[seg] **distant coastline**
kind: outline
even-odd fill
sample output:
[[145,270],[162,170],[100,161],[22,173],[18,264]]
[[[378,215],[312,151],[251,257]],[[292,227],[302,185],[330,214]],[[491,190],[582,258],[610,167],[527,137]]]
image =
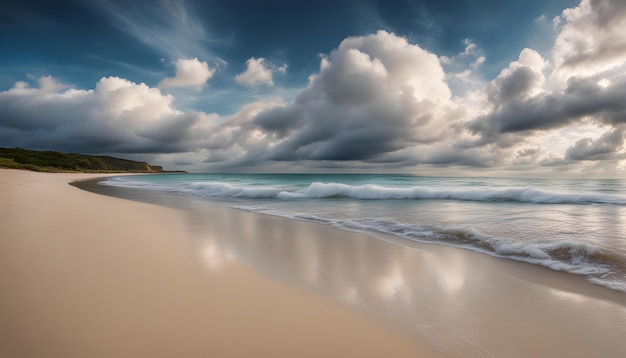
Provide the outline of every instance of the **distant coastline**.
[[16,148],[0,148],[0,168],[7,168],[27,170],[41,172],[61,172],[104,173],[187,173],[184,171],[171,171],[165,170],[160,166],[152,165],[145,162],[141,162],[107,156],[98,156],[50,151],[39,151]]

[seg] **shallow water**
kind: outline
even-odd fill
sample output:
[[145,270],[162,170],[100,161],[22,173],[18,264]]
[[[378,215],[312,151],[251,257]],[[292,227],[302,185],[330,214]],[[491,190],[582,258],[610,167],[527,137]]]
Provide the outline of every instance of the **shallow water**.
[[413,241],[455,246],[491,255],[530,263],[584,276],[593,283],[626,293],[626,180],[564,180],[493,178],[440,178],[403,175],[315,175],[293,174],[169,174],[112,178],[102,181],[105,185],[167,192],[215,201],[243,210],[328,224],[341,229],[378,232]]

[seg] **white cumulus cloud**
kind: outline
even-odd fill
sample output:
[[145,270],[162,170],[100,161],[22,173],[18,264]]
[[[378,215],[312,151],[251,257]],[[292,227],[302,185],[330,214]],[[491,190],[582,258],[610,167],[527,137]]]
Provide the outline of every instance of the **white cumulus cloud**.
[[[104,77],[90,90],[73,89],[49,77],[41,78],[36,89],[18,81],[12,89],[0,93],[0,141],[2,145],[90,152],[125,153],[167,153],[171,163],[194,163],[200,170],[223,167],[280,168],[287,170],[299,165],[330,170],[391,170],[417,166],[423,171],[450,167],[477,170],[531,170],[542,173],[553,170],[598,174],[603,167],[608,172],[626,168],[626,38],[622,34],[626,24],[626,2],[614,0],[583,0],[577,7],[564,10],[555,23],[555,39],[551,49],[541,53],[529,48],[522,49],[516,60],[506,64],[494,78],[484,79],[477,69],[484,63],[485,53],[473,42],[466,39],[464,51],[452,57],[440,56],[401,36],[382,30],[370,35],[348,37],[329,53],[320,55],[319,69],[311,75],[305,87],[289,94],[292,100],[273,98],[247,104],[230,117],[176,109],[173,96],[147,85],[116,77]],[[176,61],[176,76],[161,81],[160,88],[183,86],[201,87],[215,72],[205,63],[194,58]],[[263,58],[251,57],[246,63],[246,69],[234,78],[242,86],[273,86],[274,75],[286,72],[287,65],[278,66]]]
[[119,77],[106,77],[99,80],[94,89],[87,90],[71,89],[64,90],[51,76],[39,80],[40,88],[32,88],[20,81],[11,89],[0,93],[0,106],[3,110],[3,115],[0,121],[0,138],[5,146],[74,151],[87,153],[110,152],[126,153],[140,152],[145,153],[183,151],[191,145],[192,134],[190,128],[199,122],[209,120],[210,115],[194,112],[186,113],[176,110],[173,106],[174,96],[162,94],[158,88],[152,88],[142,83],[136,83]]
[[161,88],[188,87],[193,87],[200,89],[212,77],[215,72],[215,69],[209,68],[207,62],[202,62],[197,59],[199,58],[192,58],[190,59],[179,59],[175,62],[176,72],[175,76],[163,79],[158,86]]
[[[451,94],[445,80],[445,74],[436,55],[408,42],[405,38],[383,31],[367,36],[346,38],[329,56],[321,56],[320,71],[312,76],[308,87],[300,92],[292,103],[264,110],[243,122],[231,123],[235,133],[231,137],[242,141],[235,144],[245,153],[240,158],[247,160],[295,161],[300,160],[374,160],[380,156],[419,142],[432,142],[442,137],[446,131]],[[246,144],[253,139],[256,146],[250,147]]]
[[577,7],[564,10],[556,22],[561,27],[553,48],[553,56],[555,68],[555,76],[564,79],[574,76],[591,76],[624,65],[626,61],[626,37],[623,32],[626,27],[626,1],[620,0],[582,0]]
[[246,70],[235,77],[235,81],[239,84],[244,86],[253,87],[259,85],[273,86],[273,73],[278,72],[282,74],[286,73],[287,68],[287,64],[283,64],[282,66],[277,66],[263,58],[256,58],[252,57],[246,61]]

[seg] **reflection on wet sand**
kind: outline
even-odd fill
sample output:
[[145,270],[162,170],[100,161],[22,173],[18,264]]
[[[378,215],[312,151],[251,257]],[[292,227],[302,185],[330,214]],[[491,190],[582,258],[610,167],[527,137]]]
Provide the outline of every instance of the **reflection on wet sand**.
[[208,270],[218,270],[232,260],[243,262],[260,271],[289,283],[332,298],[379,320],[389,323],[452,356],[474,357],[491,356],[520,357],[524,356],[617,357],[626,356],[626,299],[624,294],[591,284],[583,278],[523,263],[493,258],[486,255],[449,247],[411,243],[382,235],[377,238],[361,233],[340,231],[329,226],[239,211],[201,200],[155,193],[142,194],[136,192],[118,194],[138,200],[150,201],[183,209],[186,217],[190,252],[205,263]]
[[[542,354],[579,356],[583,353],[593,354],[602,345],[610,357],[626,353],[626,345],[618,336],[626,334],[626,296],[588,283],[582,278],[522,263],[496,259],[484,255],[452,248],[432,245],[403,245],[387,235],[376,238],[365,234],[340,231],[328,226],[214,207],[211,203],[198,203],[195,207],[186,209],[192,252],[213,252],[211,256],[203,255],[208,267],[216,266],[214,260],[220,262],[226,257],[232,257],[268,274],[290,283],[331,297],[367,314],[391,324],[421,339],[426,339],[445,353],[461,356],[523,356],[528,354],[529,345]],[[541,283],[526,280],[536,276],[544,277]],[[586,293],[598,291],[601,297],[592,297]],[[545,287],[558,281],[559,287]],[[612,331],[610,335],[602,334],[608,330]]]

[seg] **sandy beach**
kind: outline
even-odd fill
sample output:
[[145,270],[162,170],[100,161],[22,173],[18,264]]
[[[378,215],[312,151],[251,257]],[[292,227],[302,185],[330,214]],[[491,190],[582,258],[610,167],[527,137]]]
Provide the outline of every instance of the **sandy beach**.
[[402,356],[503,357],[556,356],[577,357],[623,357],[626,353],[626,295],[588,282],[582,277],[450,247],[405,242],[388,236],[342,231],[329,226],[228,209],[202,200],[182,202],[175,196],[107,188],[104,192],[149,203],[97,195],[66,184],[71,181],[93,177],[79,174],[44,174],[0,169],[1,226],[0,269],[0,355],[11,357],[203,357],[207,356],[270,357],[359,357]]
[[209,272],[190,255],[186,241],[183,218],[176,210],[98,195],[67,185],[71,181],[93,177],[80,174],[47,174],[0,169],[0,356],[13,358],[64,357],[323,357],[439,356],[436,352],[396,331],[338,303],[262,275],[241,262],[230,261],[219,270]]

